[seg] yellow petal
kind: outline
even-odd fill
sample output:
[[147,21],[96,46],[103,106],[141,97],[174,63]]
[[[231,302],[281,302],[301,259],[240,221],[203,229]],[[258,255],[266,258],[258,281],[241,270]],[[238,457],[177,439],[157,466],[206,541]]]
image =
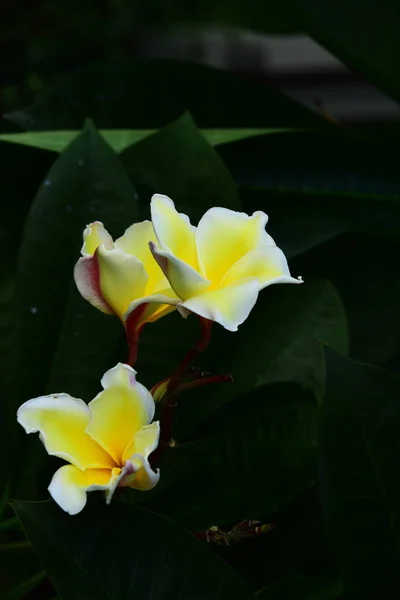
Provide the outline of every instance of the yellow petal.
[[223,286],[235,284],[248,277],[256,277],[260,285],[260,289],[275,283],[301,283],[301,280],[291,277],[287,261],[282,250],[275,246],[261,246],[249,252],[237,261],[228,272],[222,282]]
[[138,455],[133,461],[135,468],[138,469],[129,485],[131,488],[143,491],[147,491],[150,490],[156,486],[158,482],[160,477],[160,473],[159,469],[154,470],[152,469],[148,460]]
[[104,246],[100,246],[96,254],[98,259],[101,294],[108,306],[122,319],[132,301],[144,296],[148,277],[141,262],[135,257],[128,254],[120,249],[115,249],[107,250]]
[[152,243],[150,243],[151,252],[166,276],[172,288],[178,297],[183,300],[188,299],[205,291],[210,285],[210,281],[203,278],[201,274],[188,264],[175,256],[168,251],[163,250]]
[[195,227],[192,226],[188,217],[182,213],[178,213],[172,200],[166,196],[155,194],[151,200],[151,212],[152,220],[157,239],[162,249],[168,251],[178,258],[197,270],[198,266],[197,254],[195,236]]
[[57,470],[53,477],[48,489],[55,502],[66,512],[73,516],[78,513],[85,507],[87,500],[87,492],[99,490],[108,490],[120,473],[121,469],[117,468],[113,469],[89,469],[85,471],[81,471],[72,465],[66,465]]
[[163,273],[157,264],[152,255],[149,248],[149,241],[156,242],[156,236],[151,221],[143,221],[145,222],[135,223],[125,231],[124,235],[115,241],[115,247],[120,249],[129,254],[136,257],[143,265],[148,276],[148,280],[145,292],[146,295],[157,293],[161,290],[168,287],[168,283]]
[[124,461],[133,461],[134,455],[139,455],[147,459],[152,452],[157,448],[159,442],[160,430],[160,425],[158,420],[148,425],[141,427],[134,437],[130,445],[126,449],[123,456]]
[[74,277],[77,288],[83,298],[87,300],[90,304],[104,313],[109,314],[113,312],[104,299],[100,287],[100,280],[97,256],[86,256],[79,259],[74,268]]
[[127,365],[120,363],[104,375],[101,382],[104,389],[89,404],[91,418],[86,431],[106,452],[110,454],[119,465],[123,464],[124,451],[132,442],[135,435],[142,426],[147,424],[154,418],[155,406],[154,401],[149,391],[135,379],[136,371]]
[[109,248],[113,248],[113,242],[112,238],[105,228],[101,222],[97,221],[88,225],[85,229],[83,233],[83,245],[81,251],[82,256],[89,256],[93,255],[96,250],[101,244],[105,244]]
[[[171,288],[162,289],[158,294],[151,295],[134,301],[130,305],[124,317],[124,321],[127,322],[130,318],[134,317],[133,313],[142,305],[143,309],[140,315],[140,319],[135,322],[142,324],[149,322],[153,322],[176,309],[176,305],[181,301],[179,299]],[[143,308],[143,304],[147,305]]]
[[24,428],[27,433],[39,432],[39,436],[49,454],[66,460],[80,469],[115,467],[113,460],[85,431],[90,419],[90,411],[88,407],[82,400],[74,398],[66,394],[54,394],[49,396],[43,396],[30,400],[22,405],[17,412],[17,420]]
[[227,272],[239,259],[259,245],[275,245],[273,239],[266,233],[265,227],[269,217],[263,212],[257,211],[252,216],[223,208],[215,207],[206,212],[200,221],[197,230],[196,236],[199,260],[205,276],[214,284],[219,284]]
[[244,322],[256,302],[260,287],[257,279],[253,278],[235,284],[218,289],[206,292],[190,299],[178,306],[178,309],[185,317],[189,311],[197,314],[205,318],[219,323],[225,328],[230,331],[236,331],[239,325]]

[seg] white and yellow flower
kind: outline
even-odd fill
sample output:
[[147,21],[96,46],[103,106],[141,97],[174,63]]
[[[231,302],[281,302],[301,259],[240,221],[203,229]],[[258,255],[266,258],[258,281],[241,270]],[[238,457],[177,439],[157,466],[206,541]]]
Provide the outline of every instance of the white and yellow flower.
[[159,421],[151,423],[154,416],[155,404],[150,392],[135,379],[136,373],[129,365],[120,364],[106,372],[101,381],[103,389],[88,405],[83,401],[64,393],[43,396],[27,401],[18,410],[17,419],[27,433],[37,432],[48,453],[63,459],[70,463],[56,470],[48,489],[51,495],[63,510],[72,515],[80,512],[85,507],[88,491],[104,490],[107,504],[111,501],[115,488],[127,486],[140,490],[148,490],[154,487],[159,479],[159,472],[152,469],[149,462],[149,455],[157,448],[159,439]]
[[114,241],[101,222],[96,221],[87,226],[83,233],[83,245],[81,251],[82,256],[75,265],[74,276],[77,287],[82,296],[94,306],[105,313],[117,315],[124,323],[130,342],[134,344],[142,327],[148,322],[153,322],[174,310],[178,300],[164,275],[152,257],[148,243],[156,240],[151,221],[135,223],[126,230],[123,236]]
[[178,309],[185,317],[190,312],[219,323],[232,332],[247,318],[257,299],[260,290],[272,284],[285,283],[301,283],[301,278],[296,279],[291,276],[285,256],[265,229],[269,217],[260,210],[250,215],[218,207],[208,210],[201,219],[197,227],[192,226],[187,216],[177,212],[171,198],[156,194],[151,201],[151,215],[157,242],[151,241],[150,248],[175,293],[181,300]]

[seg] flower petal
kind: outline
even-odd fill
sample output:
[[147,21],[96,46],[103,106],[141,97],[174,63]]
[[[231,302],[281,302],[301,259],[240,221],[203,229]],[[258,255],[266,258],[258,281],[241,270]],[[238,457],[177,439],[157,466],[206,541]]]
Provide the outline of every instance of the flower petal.
[[210,281],[203,278],[198,271],[169,252],[157,247],[154,243],[150,242],[150,249],[155,259],[166,276],[172,288],[179,298],[183,300],[188,299],[205,291],[210,285]]
[[140,319],[140,323],[153,322],[176,309],[176,305],[180,302],[174,291],[170,288],[160,290],[160,293],[147,296],[134,301],[130,305],[124,317],[124,321],[127,323],[129,319],[133,319],[136,309],[144,304],[146,305],[141,312]]
[[245,278],[254,277],[258,279],[261,289],[269,285],[276,283],[301,283],[302,280],[291,277],[287,261],[285,256],[281,249],[276,246],[259,246],[242,257],[233,265],[224,278],[222,284],[224,286],[238,283]]
[[79,259],[74,268],[74,277],[76,285],[82,297],[95,307],[104,313],[109,314],[113,312],[103,297],[100,287],[100,280],[98,260],[96,255],[94,256],[86,256]]
[[224,208],[216,207],[207,211],[199,222],[196,235],[199,262],[206,277],[215,284],[219,284],[229,269],[243,256],[260,245],[275,245],[274,239],[266,233],[265,227],[269,217],[263,212],[258,211],[249,216],[245,213],[237,212]]
[[144,296],[148,277],[142,263],[135,257],[128,254],[120,249],[115,249],[107,250],[105,246],[100,246],[96,253],[98,259],[101,295],[112,310],[122,319],[131,302]]
[[89,469],[85,471],[81,471],[74,466],[70,465],[65,465],[56,471],[48,488],[49,491],[54,500],[63,510],[71,515],[79,513],[84,507],[87,501],[87,492],[99,490],[108,490],[111,486],[114,480],[120,473],[121,469],[117,468],[113,469]]
[[42,396],[28,401],[21,406],[17,413],[17,419],[27,433],[39,432],[39,436],[49,454],[66,460],[80,469],[99,468],[110,468],[116,465],[112,459],[85,431],[90,419],[90,409],[82,400],[74,398],[66,394],[54,394],[49,396]]
[[133,456],[138,454],[147,459],[152,452],[157,448],[159,442],[160,430],[160,424],[158,420],[148,425],[142,426],[140,430],[135,435],[130,445],[126,449],[124,453],[123,460],[132,462]]
[[158,194],[154,194],[151,200],[151,211],[152,221],[158,242],[162,249],[168,251],[195,269],[198,269],[197,251],[195,237],[195,227],[191,225],[188,217],[184,214],[176,211],[174,203],[169,197]]
[[257,278],[252,278],[229,286],[206,292],[190,299],[178,306],[178,309],[185,317],[188,312],[192,312],[205,318],[219,323],[226,329],[230,331],[236,331],[239,325],[245,321],[256,302],[260,287]]
[[135,435],[143,425],[147,425],[154,417],[155,403],[149,391],[141,384],[136,381],[136,371],[127,365],[120,363],[104,375],[101,382],[104,389],[89,404],[91,415],[90,421],[86,428],[86,432],[119,464],[123,463],[124,450],[131,444]]
[[90,256],[94,254],[96,250],[101,244],[105,244],[109,248],[113,248],[113,240],[112,238],[101,222],[97,221],[88,225],[85,229],[83,233],[83,245],[81,251],[82,256]]
[[168,287],[168,283],[163,273],[154,259],[149,248],[149,241],[155,242],[156,238],[152,222],[150,221],[143,221],[145,222],[135,223],[125,231],[124,235],[115,241],[115,247],[121,249],[126,253],[136,257],[143,265],[148,277],[148,282],[146,288],[146,295],[157,293],[161,290]]
[[150,490],[156,486],[160,478],[160,473],[159,469],[153,470],[150,465],[149,461],[140,455],[135,455],[132,458],[132,462],[137,470],[134,476],[132,481],[129,485],[131,488],[143,491],[147,491]]

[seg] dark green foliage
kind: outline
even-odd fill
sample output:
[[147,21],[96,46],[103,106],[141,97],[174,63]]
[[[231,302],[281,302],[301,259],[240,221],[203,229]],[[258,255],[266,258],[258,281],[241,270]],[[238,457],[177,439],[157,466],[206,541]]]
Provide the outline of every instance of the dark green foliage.
[[[123,58],[104,50],[108,60],[83,65],[59,80],[29,106],[9,113],[1,131],[21,127],[33,133],[31,138],[2,137],[0,148],[3,202],[0,238],[0,440],[0,571],[5,599],[109,600],[247,599],[274,600],[386,600],[400,598],[399,519],[400,286],[399,281],[400,181],[395,130],[360,128],[357,133],[327,121],[264,85],[196,64]],[[215,324],[210,347],[194,365],[213,374],[232,373],[234,380],[184,393],[176,409],[173,435],[176,442],[160,459],[161,482],[148,494],[127,490],[108,506],[94,496],[81,514],[72,518],[47,499],[46,488],[58,462],[48,458],[36,436],[26,436],[14,420],[17,407],[32,396],[63,391],[90,401],[99,390],[102,373],[128,356],[123,328],[116,318],[98,312],[79,296],[72,277],[86,223],[100,219],[115,238],[135,221],[148,219],[151,194],[167,193],[195,224],[210,206],[269,213],[268,230],[288,257],[292,275],[305,278],[302,286],[272,286],[263,291],[248,320],[234,334]],[[400,99],[395,10],[393,2],[376,8],[371,0],[360,6],[314,0],[292,0],[280,4],[253,2],[246,8],[222,1],[195,6],[166,2],[157,21],[210,20],[271,31],[303,29],[396,98]],[[183,319],[176,313],[144,328],[139,349],[138,380],[150,387],[170,374],[200,334],[196,318]],[[207,542],[207,529],[217,525],[229,541],[235,539],[238,523],[251,519],[270,525],[266,530],[223,546]],[[84,11],[79,36],[98,21]],[[102,25],[106,49],[116,40]],[[135,16],[148,20],[148,8],[140,6]],[[7,505],[10,498],[18,520]]]

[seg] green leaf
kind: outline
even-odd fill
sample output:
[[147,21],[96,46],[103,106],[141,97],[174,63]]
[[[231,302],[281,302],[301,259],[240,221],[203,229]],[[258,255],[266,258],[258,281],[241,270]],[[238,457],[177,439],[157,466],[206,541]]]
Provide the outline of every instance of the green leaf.
[[279,580],[265,588],[256,595],[257,600],[335,600],[341,597],[343,593],[343,587],[340,579],[329,577],[292,577]]
[[333,284],[340,295],[347,316],[350,342],[349,354],[352,358],[378,365],[384,365],[397,351],[400,335],[400,280],[393,275],[397,268],[397,259],[400,249],[400,244],[381,236],[360,235],[344,236],[323,245],[296,261],[296,267],[304,276],[306,283],[314,274],[324,274]]
[[99,129],[157,129],[177,119],[186,109],[190,112],[199,127],[208,129],[235,128],[315,127],[322,126],[330,127],[323,118],[262,83],[257,83],[208,67],[190,63],[158,59],[140,59],[124,58],[84,66],[60,79],[47,93],[39,97],[32,107],[6,115],[13,122],[30,131],[67,130],[78,130],[86,117],[92,117]]
[[104,314],[97,310],[81,297],[76,288],[75,282],[71,282],[64,318],[59,335],[57,347],[53,357],[52,366],[46,387],[49,393],[59,390],[66,390],[73,396],[82,398],[89,403],[100,390],[100,379],[106,371],[117,363],[126,359],[128,351],[123,327],[117,318]]
[[300,286],[284,285],[272,286],[261,292],[258,300],[247,321],[233,334],[216,325],[210,347],[199,359],[201,367],[214,373],[233,373],[234,382],[208,386],[206,394],[203,389],[193,391],[184,396],[179,408],[179,422],[176,433],[178,438],[194,428],[208,415],[233,399],[272,382],[292,381],[300,383],[313,391],[317,398],[321,399],[324,391],[325,367],[321,344],[328,345],[340,352],[347,353],[347,327],[346,318],[340,299],[331,284],[325,280],[308,280]]
[[[73,268],[80,255],[83,228],[92,220],[102,220],[112,235],[119,236],[136,218],[135,191],[118,157],[97,133],[89,122],[80,136],[57,159],[38,192],[27,220],[19,260],[17,282],[17,305],[19,324],[17,343],[18,359],[15,384],[18,390],[18,403],[47,392],[56,392],[63,386],[62,391],[75,393],[89,399],[99,390],[99,381],[106,367],[112,367],[123,330],[117,319],[98,314],[97,310],[84,304],[74,289]],[[24,470],[35,470],[34,482],[41,488],[39,456],[45,456],[36,438],[30,439],[19,429]],[[20,472],[15,482],[27,498],[28,483]]]
[[[248,29],[259,29],[262,22],[263,29],[269,33],[280,34],[286,34],[298,32],[294,0],[284,0],[278,3],[254,0],[248,10],[244,11],[242,3],[238,0],[232,2],[222,1],[214,2],[207,0],[200,3],[188,3],[183,0],[168,0],[153,3],[151,7],[146,4],[141,5],[137,7],[136,18],[152,27],[156,24],[161,26],[181,24],[192,25],[191,33],[194,37],[197,32],[193,24],[210,24],[235,26]],[[229,39],[234,43],[236,39],[235,32],[231,30]],[[240,51],[243,51],[240,45]]]
[[[93,220],[101,220],[113,236],[121,235],[126,227],[134,221],[136,216],[135,191],[117,156],[100,137],[89,123],[81,135],[57,160],[44,180],[34,202],[26,224],[23,244],[21,248],[17,286],[20,317],[22,322],[19,346],[20,351],[19,382],[21,396],[24,400],[44,392],[53,360],[62,326],[72,279],[73,268],[79,257],[83,228]],[[99,352],[99,345],[87,338],[78,342],[93,344]]]
[[0,226],[0,276],[9,276],[15,269],[23,231],[23,225],[37,189],[41,182],[43,175],[50,167],[54,159],[54,155],[50,152],[38,151],[36,149],[0,142],[0,176],[2,188],[2,216]]
[[317,434],[318,408],[313,397],[298,386],[286,384],[278,384],[263,387],[255,392],[241,397],[219,412],[201,429],[208,434],[197,440],[170,448],[160,464],[161,472],[160,488],[154,490],[153,497],[136,495],[136,499],[145,502],[147,507],[156,508],[182,523],[193,531],[206,529],[213,525],[224,525],[245,519],[258,518],[274,512],[294,499],[314,483],[316,438]]
[[178,598],[192,600],[204,598],[250,600],[253,596],[235,572],[207,547],[173,523],[160,516],[137,507],[115,503],[108,506],[103,502],[92,500],[82,513],[72,518],[63,512],[52,502],[37,503],[13,502],[13,507],[20,519],[32,544],[56,590],[62,600],[145,600],[149,598],[170,600]]
[[357,600],[396,597],[400,588],[400,476],[398,466],[400,458],[399,432],[400,422],[400,376],[395,374],[330,353],[328,357],[327,386],[323,409],[319,446],[320,458],[320,484],[328,527],[343,581],[346,595]]
[[263,209],[270,217],[268,229],[281,247],[291,258],[341,234],[355,232],[399,236],[400,226],[400,177],[390,147],[364,140],[353,135],[311,132],[284,132],[279,135],[260,137],[219,148],[219,153],[239,186],[241,199],[246,212]]
[[121,158],[136,187],[145,190],[146,201],[143,205],[144,213],[143,217],[148,219],[150,193],[159,193],[168,195],[176,202],[178,209],[189,215],[195,224],[207,209],[216,205],[238,210],[241,206],[234,181],[218,155],[201,134],[190,115],[186,112],[182,117],[151,136],[128,148],[121,154]]
[[[49,131],[0,134],[0,141],[43,149],[56,152],[61,152],[79,135],[80,131],[76,130],[74,131]],[[239,140],[262,135],[280,133],[289,131],[285,129],[203,129],[202,134],[212,146],[234,142]],[[103,130],[98,132],[112,148],[116,153],[120,153],[128,147],[155,133],[155,130],[145,130],[138,129],[134,130]]]
[[[312,37],[347,65],[396,99],[400,101],[400,79],[397,57],[400,51],[400,45],[397,26],[398,18],[398,3],[394,0],[389,0],[379,7],[374,0],[357,0],[350,5],[346,0],[330,0],[323,2],[316,0],[295,0],[295,4],[299,12],[298,25],[303,31]],[[380,13],[377,19],[377,8]]]
[[35,589],[45,576],[37,558],[34,553],[30,545],[24,536],[24,541],[0,545],[0,566],[1,596],[2,600],[18,600]]
[[37,588],[38,585],[45,579],[46,575],[42,570],[28,579],[17,584],[13,589],[6,593],[5,600],[20,600],[24,598],[28,594]]

